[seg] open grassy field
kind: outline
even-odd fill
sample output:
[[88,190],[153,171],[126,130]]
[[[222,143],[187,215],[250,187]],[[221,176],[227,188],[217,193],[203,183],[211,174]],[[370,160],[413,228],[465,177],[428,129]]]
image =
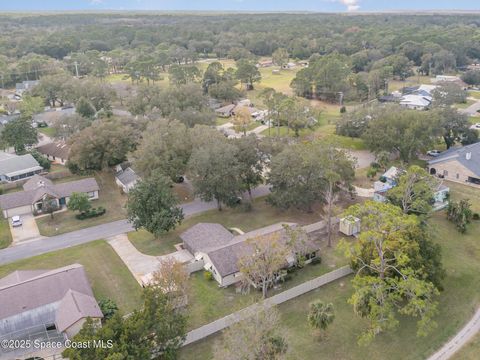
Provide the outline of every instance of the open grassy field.
[[[287,332],[290,351],[288,359],[363,359],[382,360],[386,358],[396,360],[424,359],[438,348],[461,328],[473,314],[480,302],[480,274],[480,264],[478,260],[480,253],[480,244],[478,240],[478,234],[480,230],[480,222],[474,222],[466,235],[459,234],[451,223],[445,219],[444,212],[433,215],[429,222],[436,242],[441,244],[447,276],[444,282],[445,289],[439,297],[439,312],[436,318],[438,326],[431,334],[424,338],[416,337],[416,325],[414,320],[400,317],[400,326],[395,330],[379,336],[367,347],[357,345],[357,336],[367,325],[365,321],[354,315],[352,308],[346,301],[351,295],[353,290],[350,284],[351,277],[342,279],[281,305],[279,309],[281,313],[282,325]],[[321,340],[312,335],[306,321],[309,304],[318,299],[333,303],[336,311],[336,319],[329,329],[326,338]],[[182,350],[180,360],[199,359],[212,359],[212,344],[221,337],[216,335],[198,343],[188,346]]]
[[248,231],[283,221],[296,222],[302,224],[306,224],[315,222],[321,219],[320,214],[316,212],[310,214],[293,210],[289,211],[283,211],[276,209],[265,203],[264,199],[257,198],[251,211],[245,212],[242,208],[226,209],[220,212],[217,210],[213,210],[185,219],[181,225],[174,230],[158,238],[146,231],[142,230],[128,234],[130,240],[139,251],[146,254],[156,256],[166,254],[175,250],[174,245],[181,242],[179,234],[196,224],[200,222],[208,222],[219,223],[228,228],[235,227],[239,228],[244,231]]
[[465,109],[469,107],[475,103],[476,102],[475,100],[467,99],[468,100],[464,103],[460,103],[454,104],[454,107],[458,109]]
[[0,249],[6,248],[7,247],[11,244],[12,240],[12,239],[9,227],[8,220],[3,218],[3,215],[0,219]]
[[[92,201],[92,206],[95,207],[103,206],[107,210],[106,214],[95,218],[83,220],[79,220],[75,218],[75,212],[69,210],[55,214],[53,220],[49,217],[43,217],[36,220],[41,235],[47,236],[51,236],[76,230],[97,225],[104,223],[122,219],[126,217],[124,206],[127,197],[121,193],[114,180],[113,172],[99,172],[94,175],[100,188],[99,195],[99,199]],[[74,176],[60,179],[59,181],[70,181],[75,180],[79,177]]]
[[122,261],[110,246],[102,240],[101,240],[37,256],[5,265],[0,266],[0,277],[3,277],[13,271],[18,270],[52,269],[76,263],[82,264],[85,268],[88,277],[96,298],[99,300],[103,298],[109,298],[115,301],[123,313],[128,313],[141,306],[141,288],[138,284]]
[[416,75],[410,77],[403,81],[399,80],[390,80],[388,85],[388,89],[390,92],[397,91],[401,90],[402,88],[424,84],[431,84],[431,78],[428,76],[424,76]]

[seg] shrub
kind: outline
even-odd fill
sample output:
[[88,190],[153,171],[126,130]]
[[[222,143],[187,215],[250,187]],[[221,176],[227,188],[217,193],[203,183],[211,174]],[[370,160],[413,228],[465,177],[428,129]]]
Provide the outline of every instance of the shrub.
[[372,167],[370,167],[367,172],[366,176],[368,177],[366,178],[372,179],[376,176],[377,172],[377,169]]
[[473,220],[480,220],[480,214],[478,213],[474,213],[472,217]]
[[205,280],[210,281],[214,280],[213,279],[213,274],[209,271],[204,271],[203,275]]
[[118,310],[118,306],[113,300],[106,298],[99,300],[98,304],[104,316],[104,321],[105,321],[111,318]]
[[347,112],[345,105],[344,107],[343,105],[340,109],[340,113],[342,114]]
[[321,262],[321,257],[317,256],[318,257],[313,258],[311,262],[312,266],[313,265],[321,264],[322,260]]
[[99,208],[92,208],[81,213],[76,215],[76,218],[79,220],[84,220],[86,219],[100,216],[106,213],[106,209],[102,207],[97,207]]

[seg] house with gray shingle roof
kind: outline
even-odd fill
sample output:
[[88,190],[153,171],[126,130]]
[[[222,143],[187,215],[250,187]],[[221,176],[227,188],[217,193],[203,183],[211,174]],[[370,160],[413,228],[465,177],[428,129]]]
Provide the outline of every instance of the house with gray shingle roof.
[[[100,321],[103,315],[95,299],[83,266],[78,263],[51,270],[16,271],[0,280],[0,339],[5,340],[20,340],[29,339],[33,341],[37,337],[41,339],[48,335],[50,339],[62,341],[66,338],[72,338],[82,327],[87,318],[91,318],[100,325]],[[0,358],[3,353],[0,348]]]
[[86,193],[90,200],[98,199],[99,193],[99,186],[94,178],[87,178],[70,182],[55,184],[48,179],[39,175],[35,175],[23,185],[24,191],[15,192],[8,194],[0,195],[0,208],[5,218],[11,217],[16,215],[20,215],[34,213],[41,213],[43,205],[47,200],[55,203],[56,207],[61,208],[67,204],[72,193]]
[[[197,270],[203,269],[211,272],[215,280],[222,286],[229,286],[242,280],[242,276],[239,268],[239,260],[243,257],[253,253],[255,249],[251,242],[252,239],[275,235],[278,236],[278,240],[284,243],[289,240],[285,225],[294,228],[298,226],[296,223],[279,223],[248,232],[240,235],[234,235],[220,224],[206,223],[200,223],[195,225],[180,235],[183,242],[183,247],[192,254],[194,258],[189,268]],[[319,245],[307,238],[302,242],[309,254],[309,259],[316,257],[319,249]],[[296,258],[294,254],[290,254],[285,260],[285,267],[293,266],[296,262]]]
[[21,156],[0,152],[0,182],[13,182],[18,180],[22,180],[33,176],[42,172],[43,169],[31,154],[19,155]]
[[428,162],[428,169],[430,174],[443,178],[450,181],[476,186],[480,187],[480,142],[477,143],[457,148],[451,148],[429,161]]
[[36,149],[39,153],[43,155],[49,160],[56,164],[65,165],[69,157],[70,148],[65,141],[55,141],[57,142],[48,143],[37,147]]
[[119,168],[116,173],[115,176],[115,181],[118,186],[121,187],[124,193],[128,193],[137,183],[140,179],[140,178],[131,167],[126,167],[128,168],[122,169],[119,165]]

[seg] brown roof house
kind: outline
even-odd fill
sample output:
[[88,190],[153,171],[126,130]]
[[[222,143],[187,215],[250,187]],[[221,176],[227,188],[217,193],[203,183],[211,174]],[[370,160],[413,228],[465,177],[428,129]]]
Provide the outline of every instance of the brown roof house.
[[39,175],[35,175],[23,185],[24,191],[21,191],[3,195],[0,196],[0,208],[4,218],[31,213],[36,214],[42,212],[42,207],[46,200],[50,200],[54,202],[59,209],[67,204],[71,195],[75,192],[80,193],[86,193],[90,200],[98,199],[99,193],[99,186],[94,178],[87,178],[75,181],[57,184],[52,183],[52,181]]
[[50,143],[40,146],[35,149],[49,160],[55,164],[65,165],[68,159],[69,155],[70,148],[65,141],[58,141]]
[[[103,315],[95,299],[83,266],[78,263],[51,270],[16,271],[0,279],[0,339],[12,339],[16,340],[31,339],[47,339],[62,341],[66,338],[72,338],[82,327],[87,318],[91,318],[100,325]],[[0,349],[0,356],[4,350]]]
[[[253,253],[254,248],[247,240],[259,237],[272,235],[278,232],[280,241],[287,241],[287,236],[284,224],[294,228],[298,226],[296,223],[279,223],[252,231],[239,235],[234,235],[220,224],[210,223],[200,223],[195,225],[180,235],[183,242],[183,247],[191,253],[194,258],[187,266],[189,273],[203,269],[211,272],[215,280],[222,286],[228,286],[243,280],[238,265],[240,257]],[[306,243],[309,253],[308,259],[312,259],[317,256],[319,245],[307,239]],[[292,266],[297,262],[293,253],[286,260],[286,266]]]

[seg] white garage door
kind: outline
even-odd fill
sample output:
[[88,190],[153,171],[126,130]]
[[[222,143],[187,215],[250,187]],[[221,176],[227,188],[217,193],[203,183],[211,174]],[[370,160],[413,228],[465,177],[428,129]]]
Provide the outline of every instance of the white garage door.
[[31,208],[31,206],[27,205],[29,206],[24,206],[11,209],[7,210],[7,216],[10,217],[18,215],[29,214],[31,214],[32,213]]

